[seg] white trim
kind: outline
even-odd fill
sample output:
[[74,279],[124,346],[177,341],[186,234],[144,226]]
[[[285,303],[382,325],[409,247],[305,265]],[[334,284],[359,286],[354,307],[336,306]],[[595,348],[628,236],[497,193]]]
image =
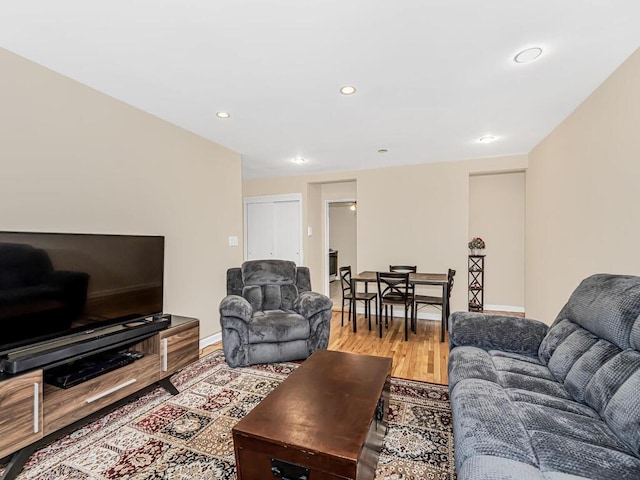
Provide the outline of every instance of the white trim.
[[283,194],[260,196],[250,196],[244,197],[244,204],[251,203],[259,203],[278,202],[295,201],[297,200],[302,201],[302,193],[293,193],[291,194]]
[[222,334],[223,333],[219,332],[199,340],[199,349],[201,350],[207,347],[208,346],[218,343],[222,341]]
[[302,193],[292,193],[290,194],[282,194],[262,196],[248,196],[243,198],[243,259],[246,260],[248,256],[247,225],[247,205],[257,203],[267,203],[280,202],[297,201],[299,205],[300,235],[299,242],[299,266],[304,265],[304,236],[303,232],[306,232],[306,228],[303,224],[304,214],[303,216]]
[[484,310],[499,311],[504,312],[525,313],[525,308],[521,306],[496,305],[491,305],[485,304],[483,307]]
[[[325,200],[324,232],[324,241],[323,252],[325,252],[324,257],[324,290],[326,296],[330,296],[330,286],[329,263],[329,257],[328,253],[329,249],[329,237],[330,233],[329,224],[329,208],[330,204],[334,203],[357,202],[356,198],[351,197],[344,199],[337,199]],[[336,280],[340,280],[339,275],[336,275]],[[356,257],[357,255],[357,242],[356,244]],[[351,272],[355,274],[356,272]]]

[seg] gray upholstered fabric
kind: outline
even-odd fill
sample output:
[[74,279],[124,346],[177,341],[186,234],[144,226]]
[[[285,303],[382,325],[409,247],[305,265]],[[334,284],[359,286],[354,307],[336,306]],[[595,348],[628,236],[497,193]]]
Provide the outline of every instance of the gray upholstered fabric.
[[241,268],[242,272],[242,280],[244,285],[278,285],[295,284],[296,276],[296,266],[294,262],[282,260],[257,260],[244,262]]
[[317,349],[327,349],[329,336],[332,302],[327,296],[311,291],[309,270],[305,267],[296,267],[294,262],[279,260],[257,260],[244,262],[240,268],[232,268],[227,271],[227,290],[229,294],[220,303],[223,349],[227,363],[233,367],[253,364],[305,359]]
[[566,318],[581,326],[595,335],[616,345],[623,350],[631,347],[630,338],[631,331],[640,314],[640,283],[637,276],[625,275],[597,274],[584,279],[573,293],[559,314],[557,318]]
[[454,312],[450,318],[450,331],[449,338],[450,348],[466,345],[471,345],[488,350],[499,350],[521,354],[537,354],[538,346],[546,334],[548,327],[544,323],[534,320],[502,315],[492,315],[473,312]]
[[[640,322],[640,277],[597,274],[582,281],[542,338],[532,333],[528,347],[517,320],[498,320],[492,315],[459,313],[451,316],[449,372],[458,480],[529,479],[533,480],[620,479],[640,479]],[[516,327],[514,343],[507,331],[495,331]]]
[[276,343],[287,342],[297,340],[306,340],[309,336],[310,332],[310,328],[308,319],[294,312],[288,312],[280,310],[273,310],[256,312],[252,319],[249,331],[249,344],[264,343]]
[[242,290],[243,286],[241,269],[242,268],[238,267],[227,269],[227,278],[226,282],[227,288],[227,295],[242,295]]

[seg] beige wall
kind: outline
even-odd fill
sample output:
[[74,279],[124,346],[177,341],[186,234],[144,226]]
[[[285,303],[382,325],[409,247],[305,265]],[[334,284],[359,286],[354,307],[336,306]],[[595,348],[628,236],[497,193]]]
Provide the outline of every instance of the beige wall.
[[316,245],[313,241],[317,231],[322,231],[321,219],[324,206],[319,200],[319,192],[314,198],[306,193],[321,184],[347,180],[356,182],[358,207],[357,236],[357,264],[359,270],[374,269],[388,269],[389,264],[415,263],[420,269],[445,272],[449,266],[461,273],[456,282],[452,297],[452,305],[454,310],[466,310],[467,296],[466,284],[469,207],[468,192],[469,175],[473,173],[524,170],[527,165],[527,155],[454,162],[430,163],[417,165],[325,174],[245,181],[243,185],[243,194],[247,196],[301,192],[303,196],[304,225],[313,225],[314,236],[305,238],[305,260],[311,270],[313,286],[322,285],[325,265],[322,244]]
[[218,305],[225,293],[225,270],[242,261],[242,246],[227,247],[229,234],[242,238],[241,162],[238,154],[8,52],[0,49],[0,225],[0,230],[138,234],[157,234],[166,236],[165,295],[165,310],[170,313],[198,317],[201,321],[201,338],[220,331]]
[[470,176],[469,237],[481,236],[486,242],[485,254],[484,291],[484,307],[491,310],[524,311],[524,282],[525,213],[525,172],[520,172],[479,175]]
[[531,152],[527,176],[526,297],[527,315],[551,323],[570,294],[584,277],[600,272],[640,275],[640,258],[637,254],[640,231],[638,208],[638,194],[640,174],[640,51],[639,49],[560,125]]

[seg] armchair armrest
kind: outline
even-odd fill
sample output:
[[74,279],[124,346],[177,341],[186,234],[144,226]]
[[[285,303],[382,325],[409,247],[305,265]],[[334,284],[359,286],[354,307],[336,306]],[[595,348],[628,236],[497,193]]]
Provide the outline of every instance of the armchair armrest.
[[252,319],[253,309],[251,305],[246,299],[241,296],[235,295],[228,295],[222,299],[219,308],[219,310],[222,317],[236,317],[248,323]]
[[309,319],[318,313],[327,310],[331,310],[333,303],[330,298],[317,292],[306,291],[299,294],[293,305],[294,311],[308,319]]
[[537,356],[539,346],[547,332],[549,326],[539,321],[525,318],[502,315],[489,314],[474,312],[453,312],[450,318],[449,338],[450,349],[461,345],[473,346],[487,350],[498,350],[527,355]]

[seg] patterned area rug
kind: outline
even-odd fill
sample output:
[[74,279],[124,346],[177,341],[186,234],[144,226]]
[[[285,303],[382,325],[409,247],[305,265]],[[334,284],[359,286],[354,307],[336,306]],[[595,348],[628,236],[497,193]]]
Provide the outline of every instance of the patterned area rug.
[[[174,376],[172,380],[181,393],[173,397],[160,387],[39,450],[30,458],[18,480],[161,480],[236,479],[231,427],[297,367],[296,362],[232,369],[227,366],[220,350],[201,359]],[[390,425],[378,464],[376,480],[424,479],[455,480],[451,417],[447,386],[392,378],[389,412]]]

